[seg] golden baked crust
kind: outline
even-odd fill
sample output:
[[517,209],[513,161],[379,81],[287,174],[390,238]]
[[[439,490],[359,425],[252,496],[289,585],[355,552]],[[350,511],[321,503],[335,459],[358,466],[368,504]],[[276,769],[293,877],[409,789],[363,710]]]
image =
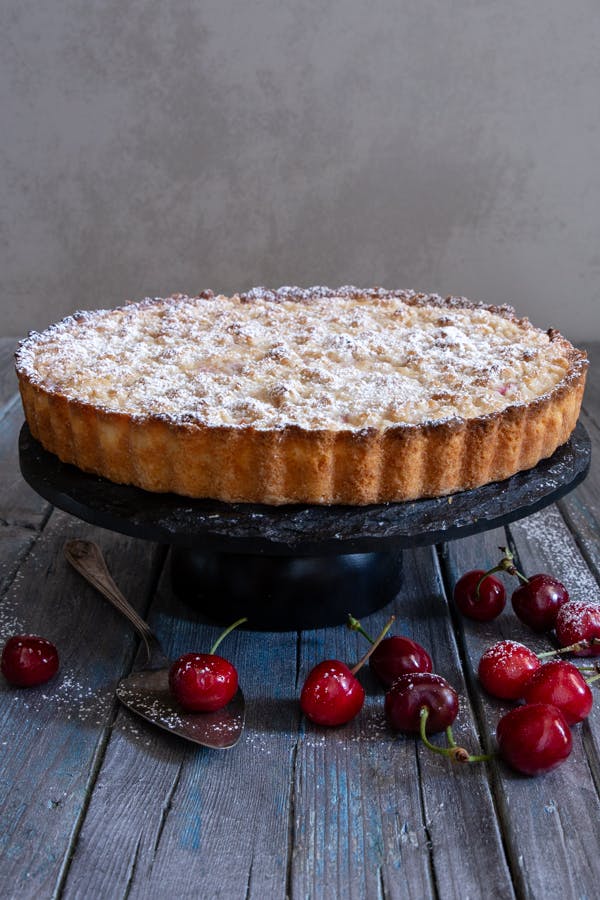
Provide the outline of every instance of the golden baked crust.
[[587,358],[556,331],[541,332],[507,306],[491,307],[457,298],[349,287],[336,290],[285,288],[275,291],[258,289],[228,298],[207,292],[194,298],[179,295],[73,316],[22,342],[17,352],[17,371],[26,418],[32,434],[52,453],[86,471],[148,490],[231,501],[268,503],[366,504],[444,495],[499,480],[533,466],[567,440],[577,421],[585,382]]

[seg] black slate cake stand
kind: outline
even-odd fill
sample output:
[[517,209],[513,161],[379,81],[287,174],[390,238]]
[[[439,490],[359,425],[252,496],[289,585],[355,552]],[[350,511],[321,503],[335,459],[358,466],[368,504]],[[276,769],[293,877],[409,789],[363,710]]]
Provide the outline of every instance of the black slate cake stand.
[[118,485],[64,463],[41,447],[24,424],[19,437],[20,466],[24,478],[45,500],[85,521],[117,532],[170,545],[172,582],[176,595],[214,622],[227,623],[245,614],[251,627],[269,630],[313,628],[344,622],[348,610],[360,618],[391,602],[402,586],[402,549],[446,541],[498,527],[536,512],[568,493],[584,479],[590,466],[591,443],[580,422],[568,442],[536,467],[503,481],[442,498],[361,507],[296,505],[277,507],[191,499],[172,494],[153,494],[131,486]]

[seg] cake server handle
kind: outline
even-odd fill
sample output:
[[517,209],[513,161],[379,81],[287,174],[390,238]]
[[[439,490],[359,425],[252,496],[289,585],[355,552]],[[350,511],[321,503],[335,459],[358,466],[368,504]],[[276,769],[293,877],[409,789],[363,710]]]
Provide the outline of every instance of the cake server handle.
[[99,546],[91,541],[80,539],[76,539],[65,542],[64,553],[68,562],[112,604],[134,627],[144,642],[149,660],[154,668],[168,665],[168,661],[161,648],[158,640],[147,624],[125,598],[115,583],[110,574]]

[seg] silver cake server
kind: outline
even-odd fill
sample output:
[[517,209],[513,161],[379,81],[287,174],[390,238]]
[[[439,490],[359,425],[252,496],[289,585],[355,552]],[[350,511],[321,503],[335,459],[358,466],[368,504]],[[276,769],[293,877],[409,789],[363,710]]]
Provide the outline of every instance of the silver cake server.
[[64,552],[69,563],[120,612],[124,615],[137,631],[144,642],[148,657],[146,666],[124,678],[117,684],[116,693],[120,701],[131,710],[157,726],[197,744],[215,749],[229,749],[237,743],[243,731],[245,712],[244,698],[240,688],[227,706],[217,711],[205,713],[189,713],[182,710],[171,695],[168,686],[168,675],[170,662],[161,649],[160,643],[147,624],[123,596],[110,575],[100,548],[94,542],[77,539],[65,543]]

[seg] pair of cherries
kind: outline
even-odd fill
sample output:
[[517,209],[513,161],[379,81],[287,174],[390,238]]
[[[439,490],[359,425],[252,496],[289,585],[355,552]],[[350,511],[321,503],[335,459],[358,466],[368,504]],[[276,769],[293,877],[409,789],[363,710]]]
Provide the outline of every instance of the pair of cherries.
[[[320,663],[309,672],[302,689],[300,699],[301,709],[309,719],[319,725],[336,726],[349,722],[361,711],[366,693],[355,674],[369,658],[369,667],[387,690],[384,707],[388,724],[396,731],[419,734],[426,745],[435,752],[451,756],[457,760],[475,762],[489,757],[473,756],[454,742],[451,729],[459,708],[458,694],[444,678],[432,672],[432,660],[427,651],[415,641],[403,636],[384,637],[394,621],[393,615],[377,639],[373,640],[354,617],[349,616],[348,628],[362,634],[371,644],[371,648],[352,670],[340,660],[329,659]],[[445,730],[450,747],[443,748],[432,745],[427,736]]]
[[480,681],[487,692],[501,699],[525,700],[525,704],[510,711],[500,720],[497,730],[497,738],[501,754],[515,769],[526,774],[536,774],[551,770],[569,756],[572,748],[571,726],[583,721],[590,713],[593,703],[593,696],[589,684],[596,679],[585,680],[580,669],[568,661],[555,659],[544,663],[543,659],[565,651],[578,652],[590,649],[578,642],[562,651],[552,651],[538,655],[520,642],[505,640],[497,643],[484,652],[479,664],[478,673]]
[[410,673],[431,673],[432,661],[426,650],[413,640],[402,636],[385,637],[395,619],[391,617],[376,640],[371,639],[356,619],[349,615],[348,627],[363,634],[371,644],[370,649],[353,668],[338,659],[327,659],[316,665],[308,674],[301,692],[300,703],[303,713],[312,721],[319,725],[336,726],[344,724],[356,717],[364,705],[365,691],[355,675],[368,659],[371,670],[387,688],[394,682]]
[[506,605],[506,591],[504,585],[493,573],[505,572],[519,578],[522,583],[512,594],[511,601],[516,615],[525,624],[537,632],[544,632],[554,628],[559,611],[569,599],[568,591],[563,584],[552,576],[541,573],[527,578],[515,568],[513,555],[508,548],[500,548],[503,556],[499,563],[487,571],[477,569],[465,573],[456,583],[454,590],[454,603],[462,614],[478,621],[489,621],[500,615]]
[[[186,653],[173,662],[169,670],[169,687],[173,696],[184,710],[190,712],[208,712],[217,710],[227,705],[238,690],[238,674],[232,663],[215,653],[221,642],[233,629],[248,619],[242,618],[231,625],[221,634],[208,653]],[[34,635],[15,635],[8,640],[4,647],[0,662],[0,670],[9,683],[18,687],[31,687],[40,685],[50,680],[57,673],[59,666],[58,652],[54,644],[44,638]]]

